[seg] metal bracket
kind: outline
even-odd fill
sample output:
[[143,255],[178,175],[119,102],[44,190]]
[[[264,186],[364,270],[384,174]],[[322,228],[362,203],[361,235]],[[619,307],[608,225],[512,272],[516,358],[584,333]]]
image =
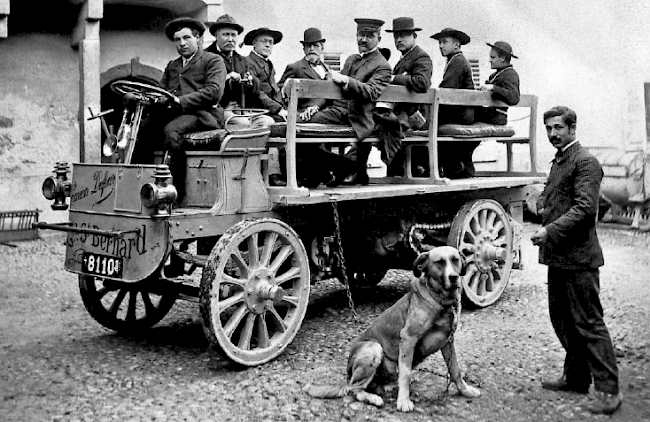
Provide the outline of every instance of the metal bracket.
[[241,169],[239,173],[240,174],[233,175],[233,180],[244,180],[245,178],[245,173],[247,165],[249,154],[250,156],[249,150],[250,149],[246,148],[243,155],[244,159]]

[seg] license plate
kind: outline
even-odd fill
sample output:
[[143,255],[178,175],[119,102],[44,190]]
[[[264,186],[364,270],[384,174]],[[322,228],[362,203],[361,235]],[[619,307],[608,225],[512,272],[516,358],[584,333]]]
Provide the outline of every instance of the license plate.
[[123,259],[115,257],[107,256],[88,252],[84,252],[82,259],[82,271],[85,273],[117,278],[121,278],[123,271]]

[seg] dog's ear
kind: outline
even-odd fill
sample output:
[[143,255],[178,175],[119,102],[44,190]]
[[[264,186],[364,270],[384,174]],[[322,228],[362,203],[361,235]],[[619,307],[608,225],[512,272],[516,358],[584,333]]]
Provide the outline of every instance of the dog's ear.
[[422,252],[416,259],[413,264],[413,273],[416,278],[419,278],[422,274],[424,267],[426,264],[428,260],[428,252]]

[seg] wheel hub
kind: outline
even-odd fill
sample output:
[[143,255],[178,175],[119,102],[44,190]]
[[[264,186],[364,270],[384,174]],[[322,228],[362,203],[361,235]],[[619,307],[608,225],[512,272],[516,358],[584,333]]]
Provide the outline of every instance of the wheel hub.
[[261,268],[254,271],[247,281],[245,291],[246,291],[245,300],[247,306],[250,311],[256,314],[261,314],[274,304],[280,303],[285,295],[284,289],[276,284],[275,279],[269,270],[265,268]]
[[478,241],[476,245],[475,254],[475,260],[477,268],[484,273],[488,272],[490,269],[498,267],[498,264],[505,262],[507,257],[507,249],[499,247],[493,245],[494,240],[492,235],[487,232],[482,232],[478,237]]

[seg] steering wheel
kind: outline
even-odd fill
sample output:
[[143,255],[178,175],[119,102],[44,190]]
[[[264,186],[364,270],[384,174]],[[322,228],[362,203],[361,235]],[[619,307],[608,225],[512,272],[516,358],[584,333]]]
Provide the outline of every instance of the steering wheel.
[[175,96],[169,92],[156,86],[144,83],[124,80],[119,80],[111,83],[111,90],[114,92],[123,96],[129,93],[134,94],[138,97],[138,100],[142,100],[150,102],[156,102],[168,97],[169,101],[174,101]]
[[249,108],[230,108],[226,110],[233,112],[234,114],[228,117],[224,123],[224,128],[229,134],[233,129],[229,129],[228,125],[234,118],[236,122],[238,120],[235,118],[242,118],[251,119],[255,117],[269,113],[269,110],[265,109]]

